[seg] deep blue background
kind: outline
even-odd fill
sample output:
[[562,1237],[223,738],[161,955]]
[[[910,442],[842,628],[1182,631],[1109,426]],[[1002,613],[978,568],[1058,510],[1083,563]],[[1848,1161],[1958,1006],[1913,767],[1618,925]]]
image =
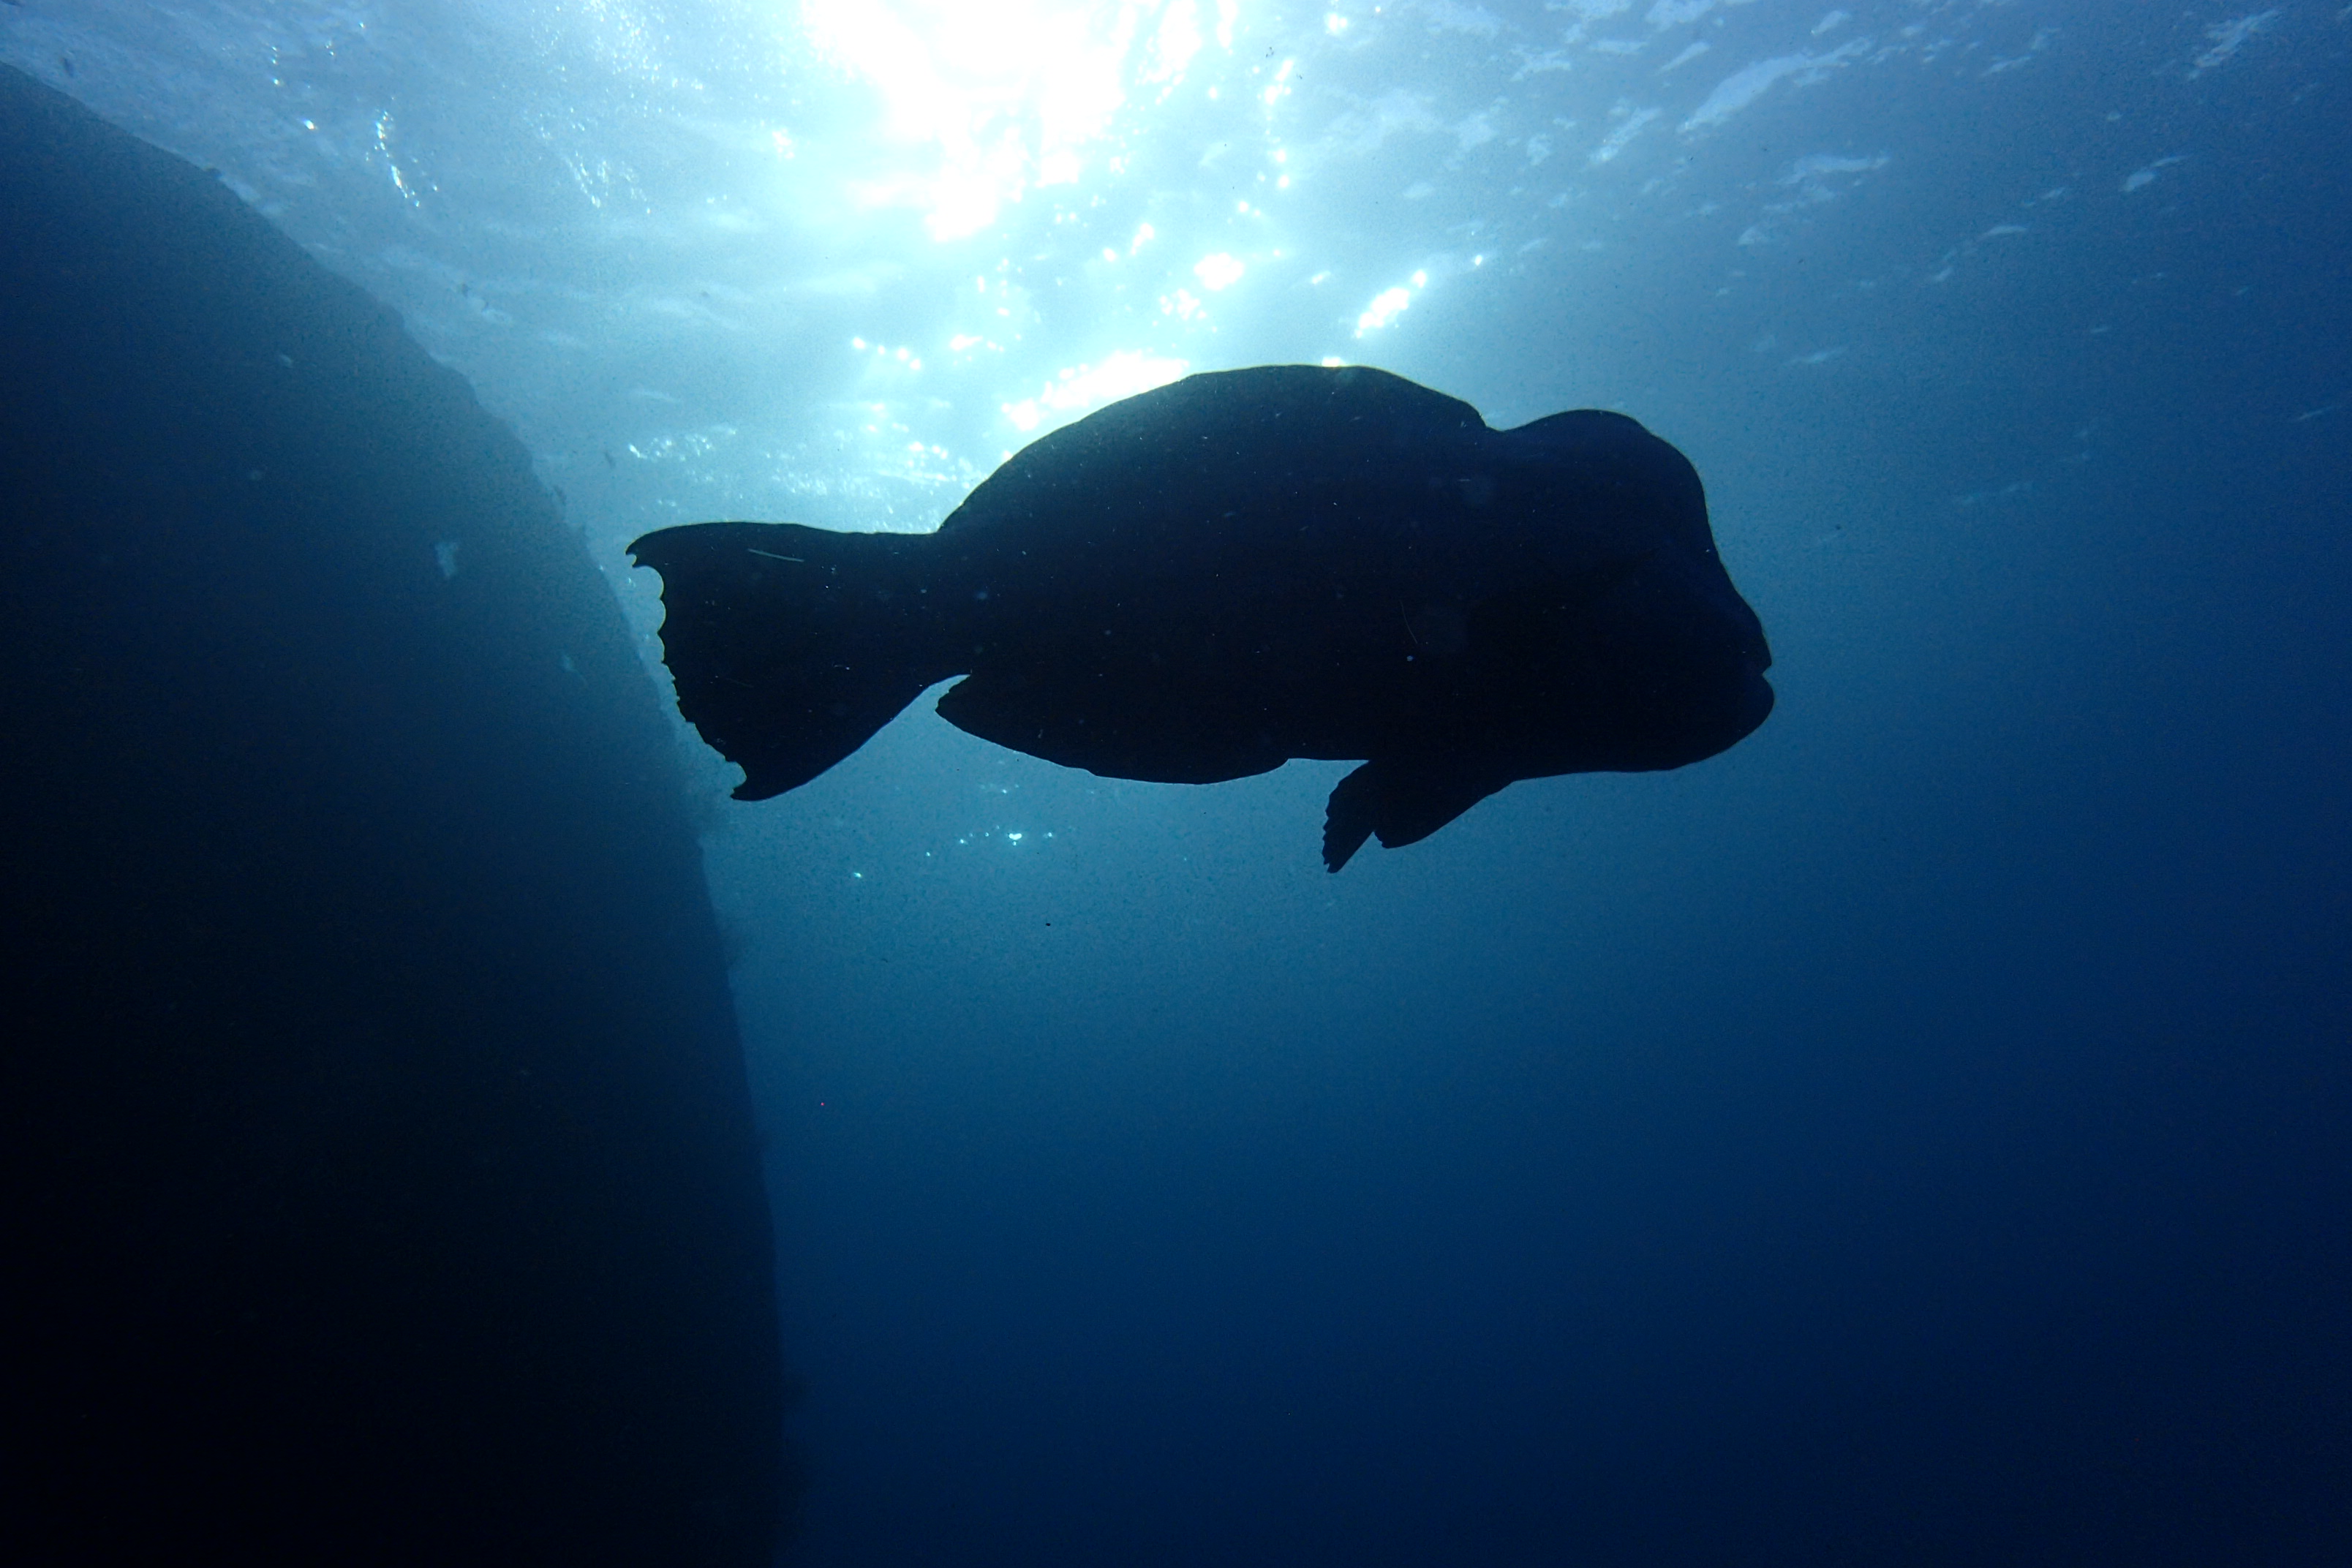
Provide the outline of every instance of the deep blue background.
[[[1700,461],[1733,568],[1774,637],[1781,706],[1764,731],[1688,777],[1523,784],[1427,844],[1322,880],[1310,861],[1323,770],[1188,799],[1064,776],[942,737],[894,735],[818,786],[791,825],[733,827],[825,883],[771,895],[805,926],[738,975],[754,1011],[793,1020],[801,1043],[771,1091],[787,1110],[787,1232],[798,1239],[823,1448],[807,1561],[1241,1563],[2328,1563],[2352,1549],[2352,1184],[2345,816],[2352,448],[2345,435],[2352,226],[2340,44],[2318,101],[2282,107],[2268,82],[2214,89],[2183,110],[2218,176],[2132,208],[2100,193],[1969,255],[1929,305],[1919,285],[1979,177],[2012,206],[2097,164],[2109,122],[2067,111],[2090,86],[2053,70],[1977,136],[1951,132],[1966,94],[1928,83],[1875,130],[1913,154],[1916,182],[1754,266],[1741,293],[1695,310],[1703,263],[1635,253],[1574,282],[1610,300],[1610,327],[1547,330],[1566,279],[1535,271],[1416,367],[1437,385],[1555,386],[1644,414]],[[1027,805],[972,822],[1087,837],[1041,870],[908,864],[989,777]],[[1797,395],[1767,333],[1790,349],[1853,343]],[[1806,268],[1899,279],[1874,297],[1811,286]],[[1989,177],[1991,152],[2037,129],[2056,144]],[[957,751],[935,783],[889,747]]]

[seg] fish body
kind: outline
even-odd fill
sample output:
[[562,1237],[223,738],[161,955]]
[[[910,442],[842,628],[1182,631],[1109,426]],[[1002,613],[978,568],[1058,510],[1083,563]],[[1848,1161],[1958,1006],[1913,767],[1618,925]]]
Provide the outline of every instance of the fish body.
[[747,773],[737,798],[761,799],[799,786],[846,756],[930,684],[961,675],[937,711],[970,733],[1049,761],[1120,778],[1204,784],[1264,773],[1294,757],[1364,761],[1334,789],[1327,816],[1324,860],[1336,872],[1370,836],[1391,847],[1417,841],[1509,782],[1557,773],[1674,768],[1720,752],[1759,725],[1773,705],[1764,632],[1717,560],[1698,476],[1679,452],[1625,416],[1585,409],[1496,432],[1467,404],[1369,367],[1276,366],[1195,375],[1103,408],[1015,453],[930,535],[842,533],[788,524],[718,522],[659,530],[629,547],[663,577],[665,652],[686,718]]

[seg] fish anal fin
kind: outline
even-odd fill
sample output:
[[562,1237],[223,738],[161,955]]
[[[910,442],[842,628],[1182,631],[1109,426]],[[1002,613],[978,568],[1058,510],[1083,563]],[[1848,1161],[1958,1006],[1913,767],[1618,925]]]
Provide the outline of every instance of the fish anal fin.
[[1329,872],[1338,872],[1370,837],[1376,836],[1384,847],[1399,847],[1426,837],[1512,781],[1508,774],[1496,768],[1454,759],[1373,759],[1341,779],[1328,799],[1324,837],[1324,861]]

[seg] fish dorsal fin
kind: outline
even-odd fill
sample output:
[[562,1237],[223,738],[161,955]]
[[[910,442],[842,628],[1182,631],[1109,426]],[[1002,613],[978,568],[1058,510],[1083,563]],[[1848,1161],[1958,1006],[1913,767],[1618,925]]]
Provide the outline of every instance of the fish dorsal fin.
[[1399,847],[1426,837],[1512,781],[1509,775],[1496,766],[1464,758],[1373,759],[1343,778],[1329,795],[1324,837],[1324,858],[1328,870],[1337,873],[1369,838],[1376,835],[1384,847]]

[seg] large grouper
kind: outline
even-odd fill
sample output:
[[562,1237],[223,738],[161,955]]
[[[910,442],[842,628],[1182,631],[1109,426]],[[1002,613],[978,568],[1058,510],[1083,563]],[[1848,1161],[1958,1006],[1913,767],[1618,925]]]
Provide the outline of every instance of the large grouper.
[[1699,477],[1680,452],[1624,415],[1580,409],[1497,432],[1470,405],[1370,367],[1272,366],[1200,374],[1120,401],[1037,440],[1008,459],[930,534],[840,532],[792,524],[709,522],[654,531],[629,550],[663,577],[665,652],[684,716],[746,775],[734,796],[753,801],[794,789],[842,761],[934,682],[961,675],[936,710],[969,733],[1054,763],[1120,778],[1201,784],[1262,773],[1293,758],[1363,761],[1329,795],[1322,857],[1336,873],[1371,835],[1391,847],[1420,840],[1513,781],[1584,772],[1670,770],[1718,753],[1755,730],[1774,705],[1764,631],[1717,558]]

